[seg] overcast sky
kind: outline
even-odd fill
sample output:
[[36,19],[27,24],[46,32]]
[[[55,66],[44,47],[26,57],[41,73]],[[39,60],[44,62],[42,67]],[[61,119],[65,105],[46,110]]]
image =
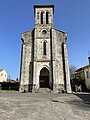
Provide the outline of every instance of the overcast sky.
[[51,4],[55,5],[54,20],[54,27],[65,32],[67,32],[68,36],[67,42],[68,48],[68,50],[69,64],[72,65],[76,66],[78,68],[80,67],[88,64],[88,60],[87,59],[89,53],[90,55],[90,0],[0,0],[0,68],[5,68],[8,73],[8,74],[11,78],[12,79],[16,79],[18,76],[19,78],[20,70],[21,48],[21,33],[26,31],[31,30],[34,28],[34,20],[33,5],[39,4]]

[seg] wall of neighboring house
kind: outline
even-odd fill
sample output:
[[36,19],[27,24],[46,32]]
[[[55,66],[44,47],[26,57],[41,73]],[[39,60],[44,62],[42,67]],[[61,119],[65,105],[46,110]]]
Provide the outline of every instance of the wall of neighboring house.
[[90,90],[90,66],[89,66],[84,69],[85,77],[85,83],[88,90]]
[[3,69],[4,70],[0,70],[0,82],[7,82],[7,72]]
[[85,80],[85,78],[84,69],[81,69],[78,71],[77,72],[75,75],[75,79],[76,78],[79,80]]

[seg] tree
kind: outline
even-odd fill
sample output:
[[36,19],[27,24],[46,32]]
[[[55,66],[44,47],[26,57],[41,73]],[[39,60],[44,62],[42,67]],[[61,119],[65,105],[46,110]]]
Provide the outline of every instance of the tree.
[[74,79],[74,75],[77,68],[73,65],[70,65],[69,68],[70,75],[70,79]]

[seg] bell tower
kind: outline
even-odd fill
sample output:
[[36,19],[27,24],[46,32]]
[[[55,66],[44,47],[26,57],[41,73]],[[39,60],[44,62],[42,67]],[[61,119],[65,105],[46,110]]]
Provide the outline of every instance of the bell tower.
[[[51,58],[52,54],[51,45],[51,28],[53,28],[53,23],[54,9],[54,5],[35,5],[34,8],[35,21],[34,38],[34,66],[35,71],[33,73],[33,84],[35,87],[35,89],[40,87],[41,86],[46,87],[47,82],[48,83],[50,84],[47,87],[52,88],[53,81],[52,81],[51,64]],[[43,77],[42,74],[40,74],[40,71],[44,70],[42,71],[47,71],[49,72],[48,76],[43,72]],[[36,83],[37,80],[37,85]],[[47,81],[46,79],[47,78]]]
[[34,8],[35,22],[35,26],[39,26],[37,25],[41,26],[46,25],[53,26],[53,22],[54,10],[54,5],[44,5],[46,6],[40,5],[42,6],[38,5],[35,5]]

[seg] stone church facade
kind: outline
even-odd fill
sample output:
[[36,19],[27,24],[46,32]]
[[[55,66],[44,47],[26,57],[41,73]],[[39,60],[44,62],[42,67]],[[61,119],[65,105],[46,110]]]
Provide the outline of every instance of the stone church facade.
[[54,5],[36,5],[34,6],[35,24],[35,28],[32,30],[22,33],[22,39],[21,37],[22,43],[21,59],[20,78],[20,86],[19,90],[22,91],[28,91],[35,92],[39,92],[40,89],[48,89],[56,93],[59,92],[68,91],[66,92],[71,92],[70,81],[69,72],[68,61],[67,44],[66,46],[67,35],[66,33],[59,30],[55,29],[53,25],[54,9]]

